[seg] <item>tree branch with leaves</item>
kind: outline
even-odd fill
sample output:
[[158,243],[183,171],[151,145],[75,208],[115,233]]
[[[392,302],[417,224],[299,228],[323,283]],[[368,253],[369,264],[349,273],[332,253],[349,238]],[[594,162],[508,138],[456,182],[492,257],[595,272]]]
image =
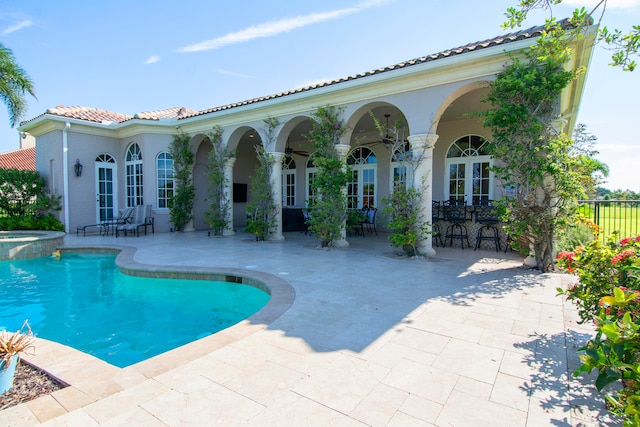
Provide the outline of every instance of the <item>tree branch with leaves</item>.
[[[634,58],[638,56],[640,47],[640,25],[634,25],[627,31],[616,29],[609,30],[606,26],[602,26],[607,6],[609,0],[600,0],[590,11],[583,7],[574,9],[572,16],[566,21],[557,21],[553,15],[553,7],[561,4],[563,0],[520,0],[516,7],[509,7],[505,15],[507,19],[503,24],[503,28],[513,29],[521,26],[527,18],[529,13],[535,10],[548,10],[551,16],[546,20],[544,33],[538,39],[534,50],[538,52],[539,58],[543,60],[551,55],[558,59],[571,55],[570,45],[577,38],[582,37],[586,28],[595,23],[599,26],[597,40],[604,43],[608,49],[612,51],[611,61],[609,65],[621,68],[625,71],[632,71],[636,68],[637,64]],[[598,13],[598,20],[592,19]]]

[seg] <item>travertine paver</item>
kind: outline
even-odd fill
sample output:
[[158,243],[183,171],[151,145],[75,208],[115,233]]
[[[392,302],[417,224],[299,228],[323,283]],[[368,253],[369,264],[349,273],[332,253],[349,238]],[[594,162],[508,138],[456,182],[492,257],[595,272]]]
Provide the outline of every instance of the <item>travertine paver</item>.
[[[114,368],[65,348],[44,342],[34,360],[64,372],[72,386],[33,404],[0,411],[0,425],[35,425],[39,421],[29,407],[37,408],[50,426],[138,425],[151,426],[225,425],[360,426],[583,426],[615,425],[604,410],[601,396],[595,391],[590,380],[572,379],[570,373],[579,364],[575,349],[590,337],[590,327],[576,324],[575,309],[556,295],[556,287],[572,283],[564,275],[540,274],[520,267],[522,260],[514,253],[438,248],[436,258],[411,260],[396,256],[383,235],[353,238],[348,249],[319,250],[315,239],[300,233],[285,233],[285,243],[256,242],[246,235],[216,238],[199,232],[159,234],[136,238],[66,236],[66,245],[127,245],[137,247],[132,259],[127,258],[127,268],[137,268],[136,264],[197,270],[214,267],[239,273],[243,271],[288,283],[293,292],[281,301],[288,309],[269,324],[244,322],[218,334],[125,369]],[[56,417],[59,408],[69,412]]]

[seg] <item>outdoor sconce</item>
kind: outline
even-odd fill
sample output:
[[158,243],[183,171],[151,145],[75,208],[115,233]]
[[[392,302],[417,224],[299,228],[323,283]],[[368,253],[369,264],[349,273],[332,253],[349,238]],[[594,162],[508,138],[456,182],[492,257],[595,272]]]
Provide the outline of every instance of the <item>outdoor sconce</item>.
[[78,158],[74,166],[75,177],[80,177],[82,174],[83,166],[80,162]]

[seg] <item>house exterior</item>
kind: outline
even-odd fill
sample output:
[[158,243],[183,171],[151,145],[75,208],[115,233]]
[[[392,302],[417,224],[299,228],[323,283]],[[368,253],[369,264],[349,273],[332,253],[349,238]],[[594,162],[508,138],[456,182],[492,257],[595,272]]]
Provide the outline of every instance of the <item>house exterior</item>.
[[[208,207],[206,165],[211,143],[207,135],[216,124],[223,129],[223,143],[236,154],[225,170],[229,183],[228,195],[233,207],[226,235],[246,226],[246,189],[257,163],[255,144],[262,144],[277,160],[272,175],[277,200],[282,200],[281,219],[272,239],[282,239],[289,214],[305,206],[311,195],[309,181],[313,179],[314,167],[307,156],[314,150],[305,137],[310,128],[311,115],[318,107],[330,105],[341,108],[348,128],[337,147],[353,170],[353,179],[346,189],[350,208],[382,207],[382,201],[398,181],[424,182],[424,206],[427,217],[431,215],[431,200],[459,199],[471,204],[484,199],[498,199],[504,190],[488,169],[494,161],[483,150],[483,144],[492,137],[473,114],[488,108],[481,102],[487,90],[484,84],[501,71],[509,53],[516,54],[534,43],[541,30],[537,27],[407,61],[402,63],[324,83],[201,111],[179,108],[128,115],[87,107],[57,107],[21,124],[20,131],[36,137],[36,168],[46,178],[51,193],[62,196],[63,206],[60,217],[68,233],[79,225],[95,223],[116,216],[119,209],[144,204],[152,204],[156,232],[170,232],[168,200],[172,192],[172,161],[168,148],[174,134],[181,131],[191,136],[190,146],[196,158],[193,176],[196,194],[191,230],[209,229],[203,216]],[[398,134],[415,156],[422,155],[424,159],[416,169],[407,173],[388,142],[376,127],[371,114],[387,129],[400,118],[404,123]],[[586,72],[563,91],[559,106],[568,133],[574,126],[586,76]],[[594,29],[577,42],[570,67],[588,66],[592,52],[594,33]],[[272,143],[267,144],[265,118],[278,118],[280,123]],[[420,244],[424,253],[433,253],[430,238]],[[81,176],[75,176],[75,163],[83,165]]]

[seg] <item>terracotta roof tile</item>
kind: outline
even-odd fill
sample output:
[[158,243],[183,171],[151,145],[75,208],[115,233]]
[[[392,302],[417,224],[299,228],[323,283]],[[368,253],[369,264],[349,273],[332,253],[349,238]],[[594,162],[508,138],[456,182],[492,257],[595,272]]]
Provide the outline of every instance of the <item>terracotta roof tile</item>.
[[[110,122],[120,123],[134,119],[147,120],[158,120],[164,118],[175,118],[179,120],[226,110],[242,106],[304,92],[391,71],[470,52],[494,46],[531,38],[538,36],[545,27],[537,26],[488,39],[471,43],[432,54],[409,60],[393,65],[384,67],[350,76],[287,91],[199,111],[188,109],[184,107],[179,107],[155,111],[138,113],[132,116],[89,107],[71,107],[59,106],[55,108],[48,109],[45,114],[55,115],[99,123]],[[42,116],[42,115],[21,123],[21,126]],[[568,25],[566,20],[561,24]]]
[[[303,92],[365,77],[420,64],[489,47],[517,41],[538,36],[544,28],[543,26],[537,26],[524,30],[522,30],[485,40],[472,43],[459,47],[453,48],[437,53],[409,60],[404,62],[351,76],[337,79],[287,91],[271,95],[217,107],[200,111],[194,114],[183,117],[179,119],[197,116],[212,113],[250,104]],[[562,25],[566,25],[565,20]]]
[[193,115],[198,112],[195,110],[188,109],[184,107],[176,107],[169,109],[138,113],[133,116],[133,119],[137,119],[156,120],[164,118],[181,118],[187,116]]
[[131,118],[131,116],[106,110],[89,107],[76,106],[68,107],[60,105],[54,108],[51,108],[46,111],[46,114],[49,114],[99,123],[110,122],[115,122],[119,123]]
[[31,147],[3,153],[0,153],[0,168],[5,169],[10,169],[29,170],[36,171],[35,147]]

